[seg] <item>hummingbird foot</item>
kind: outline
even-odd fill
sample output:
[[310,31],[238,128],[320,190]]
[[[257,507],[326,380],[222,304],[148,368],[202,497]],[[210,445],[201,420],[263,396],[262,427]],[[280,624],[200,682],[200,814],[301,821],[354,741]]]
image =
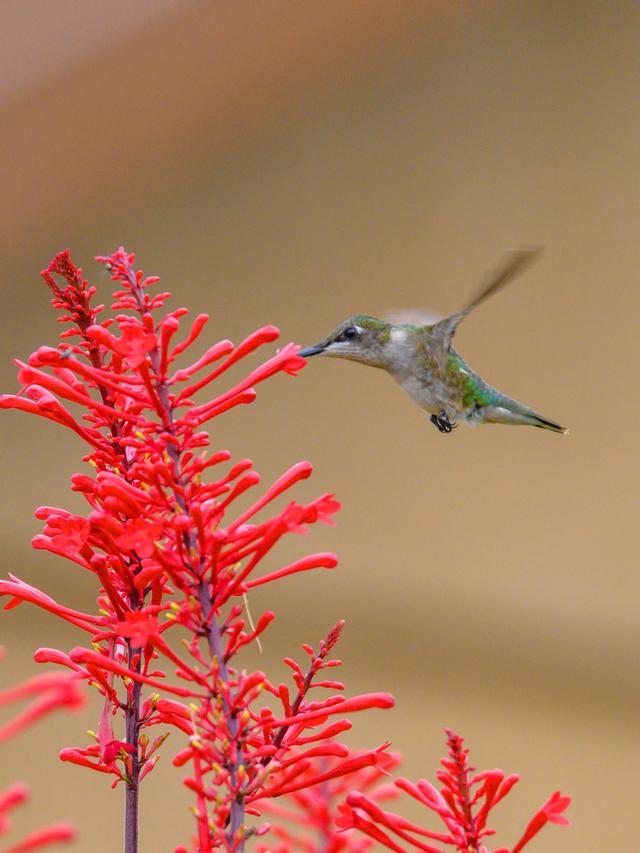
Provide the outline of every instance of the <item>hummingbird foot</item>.
[[450,421],[446,412],[443,409],[438,415],[432,414],[430,419],[431,421],[441,433],[450,433],[459,425]]

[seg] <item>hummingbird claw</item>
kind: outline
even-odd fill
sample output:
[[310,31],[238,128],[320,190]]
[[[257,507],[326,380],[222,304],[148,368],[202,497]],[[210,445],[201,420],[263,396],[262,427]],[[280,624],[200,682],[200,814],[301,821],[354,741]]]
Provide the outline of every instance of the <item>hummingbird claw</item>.
[[456,423],[452,423],[449,419],[447,413],[443,410],[438,415],[432,414],[430,419],[431,421],[441,433],[450,433],[459,425]]

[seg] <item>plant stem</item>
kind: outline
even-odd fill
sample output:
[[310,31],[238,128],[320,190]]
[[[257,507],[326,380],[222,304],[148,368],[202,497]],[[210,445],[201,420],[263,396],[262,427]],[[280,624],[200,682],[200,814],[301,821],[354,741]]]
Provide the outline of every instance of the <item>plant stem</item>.
[[[126,743],[133,747],[133,751],[130,755],[131,767],[130,777],[126,784],[125,790],[124,853],[137,853],[138,849],[139,815],[139,777],[140,771],[139,744],[140,704],[142,686],[140,682],[135,681],[132,685],[131,693],[125,712],[125,731]],[[128,664],[130,668],[139,672],[141,668],[141,648],[133,648],[129,640],[128,647]],[[130,605],[132,610],[138,609],[140,605],[138,594],[135,590],[130,596]]]
[[[221,631],[213,612],[210,590],[205,580],[199,584],[198,591],[204,621],[208,624],[208,643],[211,655],[218,660],[220,676],[225,683],[229,683],[229,673],[225,662]],[[238,728],[238,722],[226,699],[223,699],[224,712],[228,720],[229,733],[232,740],[236,741],[236,759],[230,770],[231,784],[235,787],[238,783],[238,772],[243,764],[243,755],[240,743],[237,742]],[[234,840],[237,832],[244,824],[244,796],[239,792],[231,801],[227,839],[230,846],[234,844]],[[243,853],[246,838],[244,837],[231,848],[236,853]]]
[[[206,628],[210,653],[218,662],[220,677],[225,684],[229,683],[229,673],[225,661],[221,630],[216,620],[210,587],[206,580],[201,578],[197,588],[202,614],[202,620]],[[164,429],[175,438],[175,427],[169,389],[166,379],[162,374],[159,348],[155,347],[150,353],[153,382],[160,406],[164,414]],[[231,802],[228,828],[226,834],[229,849],[237,853],[243,853],[248,833],[235,843],[235,836],[244,823],[244,796],[239,790]],[[238,738],[239,725],[226,697],[223,701],[223,708],[228,721],[230,739],[236,742],[235,759],[230,769],[231,786],[237,790],[240,786],[238,780],[240,768],[244,765],[243,754]],[[176,502],[183,512],[189,515],[189,506],[184,494],[184,485],[180,472],[180,449],[173,443],[167,443],[167,452],[172,462],[175,485],[174,491]],[[143,323],[148,310],[145,300],[145,294],[134,273],[130,271],[129,278],[132,292],[137,300],[137,307]],[[184,534],[185,544],[189,553],[196,547],[196,535],[192,531]],[[135,815],[137,820],[137,787],[139,768],[135,764]],[[196,575],[202,560],[201,556],[190,568]],[[137,847],[125,848],[125,853],[137,853]],[[134,713],[139,713],[139,700]],[[136,753],[133,757],[137,758],[137,738],[136,734]],[[138,684],[138,698],[141,689]],[[131,605],[134,610],[133,600]]]
[[[139,718],[142,683],[135,681],[132,686],[131,694],[125,712],[125,741],[135,749],[130,755],[131,767],[130,779],[125,783],[124,848],[124,853],[138,853],[139,821],[139,776],[140,772],[139,751]],[[96,344],[86,334],[90,322],[83,317],[78,324],[85,341],[89,344],[89,357],[94,368],[103,369],[104,365]],[[120,442],[120,422],[115,422],[110,426],[113,444],[116,454],[121,457],[125,478],[129,465]],[[128,641],[128,666],[139,673],[141,669],[141,649],[134,649]],[[129,604],[131,610],[140,610],[144,603],[135,587],[130,595]],[[111,395],[105,386],[97,385],[103,404],[112,405]],[[117,600],[117,596],[111,595],[115,607]],[[109,579],[107,575],[103,582]]]
[[131,754],[131,779],[126,783],[125,800],[125,832],[124,853],[138,853],[139,799],[139,771],[140,773],[138,749],[139,706],[141,685],[137,681],[134,687],[131,706],[127,708],[125,717],[126,733],[126,742],[134,746],[136,751]]
[[466,839],[469,849],[469,853],[479,853],[479,841],[477,837],[476,822],[473,814],[468,776],[468,771],[465,763],[464,756],[459,746],[455,746],[452,754],[457,765],[458,777],[459,796],[462,801],[462,810],[467,824]]

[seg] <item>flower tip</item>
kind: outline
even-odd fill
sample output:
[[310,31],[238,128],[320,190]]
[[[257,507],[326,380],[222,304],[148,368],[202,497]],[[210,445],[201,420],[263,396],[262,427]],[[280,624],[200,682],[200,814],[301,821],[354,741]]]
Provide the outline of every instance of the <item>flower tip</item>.
[[52,655],[61,654],[55,650],[47,648],[39,647],[33,654],[33,658],[34,662],[39,663],[45,663],[52,662]]
[[58,842],[62,842],[73,841],[77,835],[75,826],[71,823],[67,822],[61,822],[35,831],[22,840],[20,844],[13,848],[16,851],[33,851],[49,846]]
[[279,328],[273,325],[267,325],[260,330],[265,340],[275,340],[280,336],[280,332]]
[[571,803],[571,797],[565,795],[561,795],[559,791],[555,791],[542,808],[543,813],[549,822],[561,825],[570,825],[569,820],[563,816],[563,812],[567,810]]
[[27,361],[30,366],[38,366],[50,364],[58,362],[63,358],[63,354],[57,348],[49,346],[41,346],[28,357]]
[[41,271],[40,275],[44,276],[53,272],[58,272],[62,263],[71,263],[70,259],[71,253],[69,248],[65,248],[53,256],[48,266]]
[[70,659],[75,663],[84,663],[87,659],[90,654],[89,650],[79,646],[78,647],[74,647],[70,650],[69,655]]
[[3,791],[1,796],[0,803],[3,812],[9,807],[13,807],[21,804],[28,800],[31,794],[31,789],[25,782],[15,782]]
[[338,813],[334,820],[335,825],[338,831],[342,831],[350,829],[354,827],[353,815],[353,811],[351,807],[348,803],[349,797],[353,796],[349,794],[347,797],[347,802],[339,804],[337,808]]

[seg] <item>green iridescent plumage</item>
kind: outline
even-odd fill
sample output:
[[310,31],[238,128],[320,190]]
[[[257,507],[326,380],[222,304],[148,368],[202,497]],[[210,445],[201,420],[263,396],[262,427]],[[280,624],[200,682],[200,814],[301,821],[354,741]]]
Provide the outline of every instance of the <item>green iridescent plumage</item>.
[[452,349],[449,355],[447,365],[447,374],[451,383],[461,388],[463,407],[468,408],[474,406],[486,406],[491,405],[498,401],[503,395],[487,383],[469,367],[456,351]]
[[355,325],[378,333],[380,340],[384,343],[388,342],[391,329],[391,325],[383,320],[378,319],[367,315],[357,315],[351,318],[350,317],[350,322]]

